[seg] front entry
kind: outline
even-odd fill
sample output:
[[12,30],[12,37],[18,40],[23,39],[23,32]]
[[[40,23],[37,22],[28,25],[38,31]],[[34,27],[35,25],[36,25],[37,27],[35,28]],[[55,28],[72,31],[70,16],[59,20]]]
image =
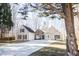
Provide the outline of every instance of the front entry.
[[39,40],[44,39],[44,35],[35,35],[35,40]]

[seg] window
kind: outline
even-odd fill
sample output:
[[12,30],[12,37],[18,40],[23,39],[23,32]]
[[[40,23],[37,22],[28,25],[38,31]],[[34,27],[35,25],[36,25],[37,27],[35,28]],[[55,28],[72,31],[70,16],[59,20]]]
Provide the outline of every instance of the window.
[[42,39],[44,39],[44,35],[42,35]]
[[20,35],[18,35],[18,39],[22,39],[22,36]]
[[20,32],[24,32],[24,29],[20,29]]
[[23,35],[23,39],[27,39],[27,35]]

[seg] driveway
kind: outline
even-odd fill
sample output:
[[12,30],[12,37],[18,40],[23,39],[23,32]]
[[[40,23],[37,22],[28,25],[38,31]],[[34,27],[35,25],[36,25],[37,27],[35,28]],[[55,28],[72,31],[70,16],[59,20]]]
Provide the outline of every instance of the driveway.
[[55,41],[53,40],[34,40],[30,41],[21,43],[4,43],[5,45],[0,47],[0,56],[27,56],[33,53],[34,52],[35,52],[42,48],[50,45],[50,43],[53,43]]

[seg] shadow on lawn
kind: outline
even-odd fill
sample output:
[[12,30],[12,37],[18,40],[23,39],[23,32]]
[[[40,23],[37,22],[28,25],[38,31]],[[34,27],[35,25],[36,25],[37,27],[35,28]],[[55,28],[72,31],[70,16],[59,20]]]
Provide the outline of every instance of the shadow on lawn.
[[31,56],[65,56],[65,54],[66,50],[64,49],[57,48],[53,47],[45,47],[41,49],[40,50],[35,52],[30,55]]
[[51,43],[53,44],[62,45],[66,45],[66,43],[56,42]]
[[65,56],[66,50],[67,49],[64,49],[60,48],[61,46],[62,48],[62,45],[66,46],[66,43],[61,41],[57,41],[50,44],[53,45],[59,45],[60,46],[58,49],[58,47],[45,47],[31,54],[30,56]]

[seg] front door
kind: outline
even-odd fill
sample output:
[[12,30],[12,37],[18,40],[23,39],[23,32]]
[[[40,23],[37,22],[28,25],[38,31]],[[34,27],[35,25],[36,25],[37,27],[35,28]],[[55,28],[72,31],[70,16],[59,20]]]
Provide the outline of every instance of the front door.
[[42,35],[42,39],[44,39],[44,35]]

